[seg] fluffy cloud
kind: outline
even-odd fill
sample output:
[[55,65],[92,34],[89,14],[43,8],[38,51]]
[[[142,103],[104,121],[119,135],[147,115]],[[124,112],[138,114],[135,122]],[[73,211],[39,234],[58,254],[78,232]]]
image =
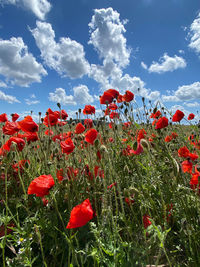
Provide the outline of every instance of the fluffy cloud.
[[37,21],[36,23],[37,27],[31,31],[31,32],[35,39],[37,45],[40,50],[42,58],[47,66],[57,71],[58,73],[71,78],[80,78],[89,72],[90,68],[89,64],[85,58],[85,54],[83,46],[77,42],[68,38],[60,38],[58,44],[55,40],[55,33],[52,28],[51,24],[43,22]]
[[83,104],[89,104],[93,102],[94,100],[93,95],[92,97],[89,93],[89,90],[87,86],[85,85],[80,85],[78,86],[73,88],[74,94],[74,99],[76,103]]
[[190,27],[190,30],[189,34],[190,36],[190,40],[189,47],[195,51],[196,53],[200,54],[200,12],[197,17],[193,22]]
[[173,102],[180,101],[187,101],[200,99],[200,82],[194,82],[193,84],[180,86],[178,88],[173,94],[174,95],[167,95],[169,96],[164,95],[162,96],[162,100],[165,102],[170,102],[175,101]]
[[24,8],[34,13],[39,19],[43,20],[45,19],[45,15],[49,12],[51,8],[51,4],[46,0],[0,0],[0,4],[9,4],[16,5],[20,7]]
[[14,84],[21,86],[28,87],[31,83],[36,82],[41,82],[41,75],[47,75],[47,73],[41,64],[37,62],[31,53],[28,53],[28,47],[24,43],[22,38],[15,38],[13,37],[9,40],[4,40],[0,39],[0,73],[4,76]]
[[30,95],[30,98],[25,99],[25,103],[28,105],[34,105],[40,103],[40,101],[36,99],[36,98],[35,94]]
[[[127,48],[126,39],[123,35],[126,31],[124,26],[126,22],[120,20],[119,13],[111,8],[105,9],[96,9],[89,25],[90,29],[90,37],[89,44],[93,45],[102,60],[102,65],[91,64],[89,76],[100,84],[101,92],[109,88],[113,88],[117,89],[122,93],[128,90],[132,91],[134,94],[143,96],[149,99],[155,99],[159,97],[160,93],[157,91],[152,92],[151,90],[145,88],[145,83],[138,77],[133,76],[133,77],[128,74],[123,74],[123,70],[129,63],[130,56],[131,50]],[[138,92],[138,87],[140,89]]]
[[159,60],[159,63],[154,61],[153,62],[150,66],[149,68],[147,66],[143,61],[141,64],[141,65],[144,69],[148,69],[148,70],[150,73],[152,72],[161,74],[162,73],[170,71],[171,72],[179,68],[185,68],[187,64],[186,63],[185,59],[176,55],[173,57],[168,56],[166,52]]
[[147,69],[148,69],[147,65],[142,61],[141,63],[141,67],[146,70]]
[[16,103],[20,103],[20,101],[16,99],[18,98],[15,97],[10,95],[6,95],[4,92],[0,91],[0,100],[1,100],[5,101],[11,104]]
[[126,39],[123,35],[126,31],[124,27],[125,22],[121,22],[119,18],[120,14],[116,11],[114,11],[111,7],[106,9],[95,9],[94,14],[90,23],[89,22],[90,32],[90,37],[89,44],[92,44],[99,54],[101,58],[111,61],[117,62],[120,67],[124,67],[129,64],[130,50],[126,46]]
[[49,93],[49,100],[53,102],[58,102],[64,105],[68,105],[85,104],[89,104],[93,102],[94,100],[93,96],[90,95],[88,87],[84,85],[80,85],[78,86],[73,88],[74,95],[67,95],[65,89],[61,88],[56,88],[56,89],[54,93],[53,92]]
[[0,80],[0,87],[3,88],[7,88],[8,87],[7,84]]
[[184,106],[191,107],[189,108],[199,107],[200,105],[200,103],[196,102],[189,103],[185,102],[184,101]]
[[60,103],[64,105],[76,105],[76,101],[75,103],[74,99],[72,95],[66,95],[66,93],[65,89],[61,88],[56,88],[55,92],[54,93],[52,92],[49,93],[49,99],[50,101]]

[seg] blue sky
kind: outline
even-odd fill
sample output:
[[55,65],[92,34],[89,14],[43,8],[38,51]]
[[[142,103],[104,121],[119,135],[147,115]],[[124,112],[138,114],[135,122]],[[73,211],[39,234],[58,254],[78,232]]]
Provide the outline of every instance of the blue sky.
[[200,102],[200,0],[107,0],[77,0],[72,1],[58,0],[0,0],[0,114],[5,112],[9,114],[16,112],[23,116],[27,114],[32,110],[36,117],[39,111],[44,114],[47,108],[58,109],[56,104],[58,101],[71,117],[78,108],[82,108],[87,104],[92,104],[99,110],[98,96],[105,90],[112,88],[118,89],[122,93],[130,89],[136,96],[136,101],[140,102],[140,95],[153,102],[159,101],[173,112],[178,108],[187,114],[199,110]]

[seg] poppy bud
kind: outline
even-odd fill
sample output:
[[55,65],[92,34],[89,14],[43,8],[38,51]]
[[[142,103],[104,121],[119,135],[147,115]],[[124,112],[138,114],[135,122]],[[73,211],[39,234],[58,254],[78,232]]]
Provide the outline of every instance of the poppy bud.
[[57,103],[58,108],[61,109],[61,104],[59,103]]

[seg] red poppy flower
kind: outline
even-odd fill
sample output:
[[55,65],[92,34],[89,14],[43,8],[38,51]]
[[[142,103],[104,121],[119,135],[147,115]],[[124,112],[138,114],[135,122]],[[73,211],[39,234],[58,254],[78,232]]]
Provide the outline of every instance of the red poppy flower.
[[6,135],[13,135],[18,132],[19,132],[20,128],[17,122],[13,122],[7,121],[6,122],[3,128],[3,133]]
[[111,112],[109,116],[111,119],[119,118],[119,113],[115,112]]
[[67,172],[67,176],[69,180],[73,180],[78,174],[79,173],[79,169],[74,169],[73,167],[69,166],[69,168],[68,166],[66,170]]
[[177,110],[173,116],[172,119],[173,122],[179,122],[183,119],[184,115],[184,113],[182,111],[178,110]]
[[57,178],[60,182],[64,179],[63,168],[62,168],[58,170],[57,169],[56,176]]
[[94,171],[95,177],[99,176],[100,178],[104,178],[104,170],[102,170],[99,166],[95,166],[94,169]]
[[105,116],[109,115],[111,112],[111,110],[107,107],[104,113]]
[[183,147],[181,147],[178,151],[178,156],[181,157],[187,158],[189,154],[190,153],[188,148],[185,146]]
[[167,135],[165,138],[165,142],[169,142],[173,139],[172,136]]
[[119,94],[117,98],[117,103],[119,103],[123,102],[123,95],[121,95]]
[[49,194],[49,190],[53,187],[55,183],[53,177],[50,175],[41,175],[33,180],[30,184],[28,188],[27,194],[34,194],[38,197],[44,197],[44,196]]
[[136,132],[136,136],[137,142],[140,142],[141,139],[144,139],[147,133],[146,132],[144,129],[140,129],[140,130]]
[[149,227],[147,226],[150,226],[152,224],[150,220],[149,221],[150,217],[150,216],[146,214],[143,216],[143,224],[145,229]]
[[109,103],[108,109],[113,110],[117,110],[118,108],[116,104],[112,103],[110,105]]
[[83,123],[79,123],[76,125],[75,132],[76,134],[80,134],[84,132],[85,131],[85,127],[81,124]]
[[186,160],[181,163],[182,167],[182,170],[184,173],[189,172],[187,173],[192,173],[192,169],[193,165],[191,161]]
[[83,111],[83,114],[87,115],[90,114],[95,114],[95,107],[90,105],[85,105],[85,107]]
[[20,116],[16,113],[10,115],[12,116],[12,121],[15,122],[19,117]]
[[22,151],[25,145],[25,143],[24,139],[17,137],[10,137],[8,141],[3,145],[3,149],[9,151],[10,151],[10,148],[12,144],[13,143],[17,144],[17,147],[19,151]]
[[106,92],[112,95],[114,99],[115,98],[116,98],[116,100],[119,95],[119,92],[117,90],[113,89],[109,89],[104,92]]
[[195,115],[192,113],[191,112],[188,116],[188,120],[190,120],[194,119]]
[[8,121],[7,114],[5,113],[1,114],[0,115],[0,123],[3,122],[4,122]]
[[85,119],[84,122],[84,126],[85,124],[86,128],[92,128],[93,124],[93,123],[92,119]]
[[19,125],[22,131],[26,132],[30,132],[33,133],[37,132],[39,128],[38,124],[36,124],[33,120],[31,116],[26,116],[24,119],[24,120],[18,122]]
[[127,90],[123,96],[122,99],[123,101],[128,102],[132,101],[134,98],[134,94],[130,91]]
[[93,218],[94,214],[94,212],[93,210],[89,199],[87,199],[82,202],[82,203],[78,205],[73,208],[70,215],[70,219],[68,223],[66,228],[69,229],[81,227],[85,225],[89,221]]
[[100,104],[108,104],[112,103],[112,102],[114,98],[111,94],[105,91],[101,97],[100,98]]
[[98,135],[98,131],[95,129],[92,129],[88,130],[85,134],[85,141],[93,145],[94,142]]
[[128,197],[127,198],[126,196],[125,201],[129,206],[135,202],[135,200]]
[[143,148],[140,143],[139,141],[137,144],[137,149],[136,150],[130,149],[129,152],[130,156],[132,154],[138,155],[142,153],[143,152]]
[[25,137],[28,143],[37,141],[38,139],[39,141],[38,134],[36,132],[30,133],[32,132],[28,132],[23,135],[22,136],[24,139]]
[[168,126],[168,119],[166,117],[162,117],[156,122],[156,126],[155,129],[160,129],[164,128]]
[[24,168],[26,163],[30,164],[30,161],[28,160],[20,160],[19,162],[12,165],[13,170],[16,172],[18,172],[19,169],[21,173],[22,170],[23,171]]
[[8,225],[7,223],[6,230],[7,231],[5,231],[5,226],[3,225],[0,226],[0,238],[4,236],[5,236],[5,232],[8,232],[7,233],[8,236],[9,234],[14,230],[9,228],[14,228],[15,226],[15,224],[13,223],[9,223]]
[[107,185],[107,189],[111,189],[112,187],[117,185],[117,183],[115,182],[113,183],[108,186]]
[[51,126],[56,125],[58,121],[58,117],[52,114],[48,114],[50,115],[46,115],[44,119],[43,124],[48,127]]
[[64,120],[66,120],[68,116],[67,112],[65,110],[61,110],[61,118]]
[[61,144],[62,152],[67,154],[67,155],[71,153],[72,153],[75,148],[74,144],[71,138],[66,139],[65,141],[61,141],[60,146]]
[[196,161],[194,160],[198,159],[199,156],[195,153],[189,153],[188,155],[192,161]]
[[46,136],[47,135],[51,135],[49,136],[53,135],[53,131],[52,130],[48,130],[48,129],[44,132]]

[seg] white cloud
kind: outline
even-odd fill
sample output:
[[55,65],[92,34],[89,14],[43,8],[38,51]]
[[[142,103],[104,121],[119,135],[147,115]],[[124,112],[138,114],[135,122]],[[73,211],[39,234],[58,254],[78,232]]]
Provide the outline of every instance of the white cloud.
[[124,67],[129,64],[130,50],[126,46],[126,39],[123,35],[126,31],[124,27],[125,21],[121,22],[119,18],[120,14],[116,11],[114,11],[111,7],[106,9],[95,9],[94,14],[90,23],[89,22],[90,32],[90,39],[88,43],[93,45],[99,54],[101,59],[103,58],[109,61],[113,61],[117,63],[120,67]]
[[171,102],[184,101],[188,101],[200,99],[200,82],[195,82],[192,84],[180,86],[178,88],[173,94],[174,95],[167,95],[169,96],[164,95],[162,96],[162,100],[165,102]]
[[170,71],[171,72],[179,68],[185,68],[187,64],[186,63],[185,59],[176,55],[173,57],[168,56],[167,53],[164,53],[163,58],[162,56],[159,60],[159,63],[154,61],[153,62],[148,69],[149,72],[160,73],[158,74]]
[[200,54],[200,12],[197,17],[193,22],[190,27],[189,36],[190,36],[190,40],[189,47],[195,51],[196,53]]
[[80,78],[84,75],[88,73],[90,69],[90,66],[88,62],[85,58],[85,54],[83,46],[79,43],[69,38],[60,38],[59,42],[55,42],[55,33],[52,28],[51,24],[43,22],[37,21],[36,23],[37,27],[31,31],[31,32],[35,39],[37,45],[40,50],[42,58],[47,66],[55,70],[60,74],[72,78]]
[[16,99],[18,98],[14,97],[16,96],[6,95],[4,92],[0,91],[0,100],[6,101],[7,102],[11,104],[16,103],[20,103],[20,101]]
[[142,61],[141,63],[141,67],[146,70],[147,69],[148,69],[147,65]]
[[189,103],[185,102],[184,102],[184,106],[191,107],[191,108],[198,107],[200,106],[200,103],[196,102]]
[[78,86],[73,88],[74,94],[74,99],[76,103],[85,104],[89,104],[93,102],[94,100],[93,95],[92,97],[89,93],[89,90],[87,86],[85,85],[80,85]]
[[9,40],[4,40],[0,39],[0,73],[4,76],[14,84],[21,86],[28,87],[31,83],[36,82],[41,82],[41,75],[47,75],[47,73],[41,64],[37,62],[33,55],[30,53],[28,53],[28,47],[24,43],[22,37],[15,38],[13,37]]
[[0,81],[0,87],[3,88],[7,88],[8,87],[7,84],[2,81]]
[[53,102],[58,102],[64,105],[70,105],[85,104],[89,104],[93,102],[94,100],[93,96],[90,95],[88,87],[85,85],[80,85],[78,86],[73,88],[74,95],[67,95],[65,89],[61,88],[56,88],[55,92],[53,92],[49,93],[49,100]]
[[50,101],[59,103],[65,105],[76,105],[76,101],[75,103],[74,98],[72,95],[66,95],[66,93],[65,89],[61,88],[56,88],[55,92],[53,93],[54,92],[49,93],[49,99]]
[[0,4],[4,5],[5,4],[10,4],[18,6],[28,10],[34,13],[39,19],[44,20],[46,15],[50,10],[51,8],[51,4],[46,0],[0,0]]
[[41,102],[39,100],[25,99],[25,103],[28,105],[33,105],[38,104]]

